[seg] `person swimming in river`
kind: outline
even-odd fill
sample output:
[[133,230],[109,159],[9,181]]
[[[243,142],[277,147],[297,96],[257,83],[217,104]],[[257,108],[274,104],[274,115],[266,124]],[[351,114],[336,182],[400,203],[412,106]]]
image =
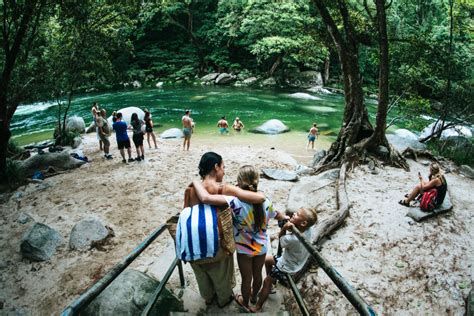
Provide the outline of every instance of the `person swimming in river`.
[[221,135],[228,134],[229,132],[228,127],[229,129],[229,126],[227,121],[225,117],[226,116],[222,116],[222,118],[218,121],[217,126],[219,128],[219,132]]
[[246,127],[244,125],[243,122],[238,118],[240,117],[236,117],[233,123],[232,128],[237,132],[239,132]]

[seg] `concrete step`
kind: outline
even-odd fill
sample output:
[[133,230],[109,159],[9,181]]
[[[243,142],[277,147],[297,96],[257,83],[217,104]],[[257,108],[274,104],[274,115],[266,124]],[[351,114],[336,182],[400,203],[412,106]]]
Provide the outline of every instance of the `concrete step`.
[[[166,287],[170,290],[178,297],[183,300],[185,312],[187,311],[186,315],[201,315],[203,314],[220,315],[224,314],[229,315],[239,315],[244,312],[238,304],[234,301],[224,308],[219,308],[215,303],[207,307],[203,299],[201,298],[191,266],[188,264],[184,264],[183,267],[186,283],[186,288],[181,288],[179,284],[179,279],[177,271],[174,272]],[[161,250],[159,255],[155,255],[153,262],[147,268],[145,272],[158,280],[162,279],[172,258],[175,256],[174,243],[170,240]],[[284,294],[291,291],[279,285],[276,288],[276,293],[269,296],[263,307],[263,311],[262,315],[289,315],[284,309]],[[236,270],[235,268],[236,285],[233,290],[235,294],[240,293],[240,285],[241,281],[240,274],[237,268],[236,256],[234,256]],[[180,315],[177,312],[172,315]]]

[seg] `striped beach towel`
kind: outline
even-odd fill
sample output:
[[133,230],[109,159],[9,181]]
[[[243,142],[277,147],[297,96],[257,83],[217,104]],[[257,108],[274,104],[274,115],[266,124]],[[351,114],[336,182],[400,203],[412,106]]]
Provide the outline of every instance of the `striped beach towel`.
[[211,258],[215,257],[219,248],[219,237],[217,217],[217,211],[215,207],[207,204],[199,204],[183,209],[179,217],[176,233],[176,247],[177,257],[183,261],[187,262],[194,261],[206,258]]

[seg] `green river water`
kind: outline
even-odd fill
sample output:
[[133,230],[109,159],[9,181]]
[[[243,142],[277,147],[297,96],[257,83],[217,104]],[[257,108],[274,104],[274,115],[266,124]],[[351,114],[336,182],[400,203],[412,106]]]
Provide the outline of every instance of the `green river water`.
[[[109,115],[115,110],[131,106],[136,106],[143,109],[148,108],[151,112],[154,123],[163,125],[154,130],[158,134],[169,128],[176,127],[181,128],[181,118],[185,109],[191,109],[193,118],[196,124],[196,131],[201,137],[208,138],[218,137],[216,123],[225,114],[230,126],[237,115],[244,122],[247,131],[261,124],[270,119],[278,119],[284,122],[292,131],[281,140],[291,141],[292,137],[298,137],[304,144],[304,138],[313,122],[317,122],[321,135],[320,139],[328,142],[333,141],[339,130],[344,106],[343,96],[338,94],[322,95],[313,94],[303,90],[296,91],[278,90],[267,90],[225,87],[168,87],[161,89],[146,89],[77,95],[73,100],[69,115],[75,115],[83,117],[88,127],[92,120],[90,109],[93,102],[98,102],[100,107],[106,109]],[[20,145],[26,144],[52,138],[52,134],[57,118],[57,104],[52,101],[21,105],[17,110],[13,118],[11,127],[14,140]],[[320,100],[308,100],[296,98],[289,95],[296,92],[303,92],[320,98]],[[374,100],[368,100],[369,113],[374,116],[376,104]],[[241,137],[251,137],[256,135],[245,133]]]

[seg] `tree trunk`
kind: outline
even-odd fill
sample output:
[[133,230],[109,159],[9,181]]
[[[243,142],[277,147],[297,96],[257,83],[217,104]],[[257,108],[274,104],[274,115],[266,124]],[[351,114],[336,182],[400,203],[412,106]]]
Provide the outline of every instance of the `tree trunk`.
[[345,160],[352,160],[357,157],[351,149],[351,147],[361,140],[371,136],[373,132],[373,128],[369,122],[367,110],[364,103],[363,92],[358,63],[358,46],[353,34],[354,32],[349,20],[349,14],[343,1],[339,2],[340,11],[344,24],[345,38],[343,38],[334,21],[326,7],[323,0],[312,0],[318,9],[332,39],[337,49],[343,77],[345,97],[345,109],[341,128],[337,140],[331,146],[327,154],[322,161],[320,171],[339,166]]
[[324,68],[323,81],[323,85],[328,85],[330,72],[330,58],[329,56],[325,59],[324,64]]
[[408,167],[403,158],[391,147],[386,138],[385,133],[386,119],[388,108],[388,43],[386,27],[385,0],[376,0],[377,6],[377,18],[379,29],[379,54],[380,58],[379,81],[379,107],[377,112],[376,129],[373,128],[369,120],[367,109],[365,105],[358,61],[358,45],[353,26],[350,21],[350,16],[346,4],[343,0],[338,0],[338,7],[343,24],[344,38],[341,34],[328,10],[323,0],[313,0],[320,13],[337,49],[343,75],[345,98],[345,107],[342,125],[337,140],[333,143],[317,169],[317,172],[340,166],[343,161],[350,162],[349,168],[359,160],[366,150],[372,150],[382,145],[389,149],[389,162],[407,169]]
[[269,76],[273,76],[274,73],[277,67],[281,64],[282,60],[282,56],[280,55],[279,55],[269,71]]

